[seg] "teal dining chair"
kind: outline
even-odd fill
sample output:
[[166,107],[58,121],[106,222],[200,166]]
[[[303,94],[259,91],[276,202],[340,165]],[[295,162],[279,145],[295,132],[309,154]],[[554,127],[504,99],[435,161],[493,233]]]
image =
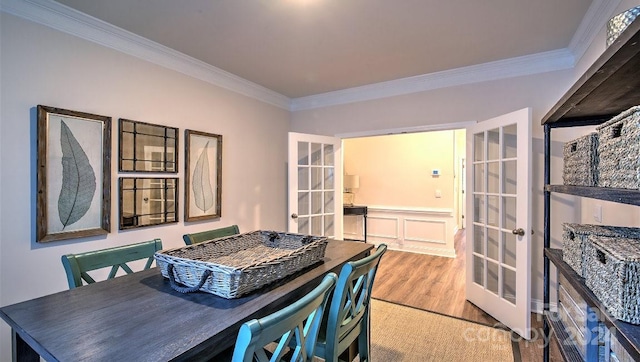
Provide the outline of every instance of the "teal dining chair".
[[380,244],[375,252],[369,256],[357,261],[347,262],[342,268],[328,308],[328,313],[323,320],[316,347],[315,355],[328,361],[338,361],[339,356],[348,349],[353,342],[357,340],[359,359],[362,362],[370,361],[369,354],[370,349],[369,330],[371,293],[377,269],[382,256],[387,250],[387,244]]
[[239,227],[236,225],[232,225],[224,228],[214,229],[196,233],[186,234],[183,235],[183,239],[186,245],[190,245],[218,238],[239,234]]
[[[295,302],[278,311],[259,319],[254,319],[246,322],[240,327],[233,353],[232,362],[249,362],[253,361],[266,362],[273,362],[291,358],[290,361],[301,362],[312,361],[320,326],[324,313],[324,309],[331,291],[335,286],[337,278],[336,273],[328,273],[316,288]],[[270,358],[265,348],[268,344],[271,348]]]
[[110,267],[111,269],[107,279],[112,279],[120,269],[124,270],[128,275],[134,272],[127,263],[139,260],[147,259],[144,270],[149,269],[154,261],[154,255],[156,251],[162,250],[162,243],[160,239],[151,240],[128,245],[93,251],[75,254],[71,254],[63,255],[61,259],[68,279],[69,289],[72,289],[83,286],[83,281],[88,284],[97,282],[88,273],[89,271],[101,269]]

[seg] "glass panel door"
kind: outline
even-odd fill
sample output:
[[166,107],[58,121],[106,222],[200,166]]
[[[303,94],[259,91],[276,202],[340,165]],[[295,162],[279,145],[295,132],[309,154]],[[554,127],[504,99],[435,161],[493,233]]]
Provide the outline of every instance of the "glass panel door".
[[474,250],[473,254],[474,282],[507,302],[514,304],[516,299],[515,277],[517,273],[514,263],[517,251],[514,247],[515,240],[513,232],[516,227],[516,198],[517,180],[515,172],[517,168],[517,124],[504,126],[477,133],[473,139],[473,170],[475,210],[473,231],[475,231]]
[[[342,172],[336,172],[340,153],[340,140],[335,138],[320,136],[291,133],[289,142],[290,146],[290,166],[292,159],[296,170],[290,170],[289,175],[290,214],[289,223],[289,231],[333,238],[341,238],[341,222],[337,221],[342,219],[342,207],[341,200],[335,196],[340,195],[341,181],[336,178]],[[292,205],[291,200],[296,200]]]
[[471,187],[467,197],[468,207],[472,214],[467,220],[467,250],[467,299],[524,337],[529,339],[530,313],[530,189],[530,166],[529,155],[531,146],[530,129],[530,109],[525,109],[474,125],[467,130],[468,153],[467,178]]

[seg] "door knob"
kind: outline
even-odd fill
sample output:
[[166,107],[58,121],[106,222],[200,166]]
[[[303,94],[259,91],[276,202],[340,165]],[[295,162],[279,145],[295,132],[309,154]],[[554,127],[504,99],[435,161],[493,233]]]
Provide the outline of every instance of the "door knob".
[[297,219],[298,218],[298,214],[294,213],[292,214],[291,215],[292,220],[293,219]]
[[512,233],[519,236],[524,236],[525,234],[525,233],[524,229],[520,228],[518,228],[513,230],[512,229]]

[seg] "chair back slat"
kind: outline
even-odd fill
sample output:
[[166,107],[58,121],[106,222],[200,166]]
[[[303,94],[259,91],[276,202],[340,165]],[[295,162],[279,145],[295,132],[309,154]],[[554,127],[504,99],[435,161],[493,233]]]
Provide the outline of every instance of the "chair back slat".
[[386,244],[380,244],[375,253],[360,260],[346,263],[342,269],[331,300],[329,310],[325,323],[326,328],[322,329],[320,340],[325,340],[318,350],[321,354],[315,354],[326,360],[337,361],[340,354],[345,350],[357,339],[359,346],[360,361],[368,361],[369,342],[368,338],[370,303],[372,288],[379,263],[387,248]]
[[[286,353],[286,358],[291,361],[302,362],[312,362],[318,333],[325,307],[331,292],[335,286],[337,278],[336,273],[329,273],[315,289],[292,304],[280,310],[262,318],[248,321],[241,326],[234,349],[232,361],[237,362],[248,362],[255,361],[262,362],[283,360]],[[266,353],[264,347],[275,342],[276,346],[270,357]],[[293,349],[289,354],[289,347]]]
[[[77,286],[82,286],[82,280],[86,281],[87,284],[95,283],[95,281],[88,273],[84,272],[83,271],[80,275],[80,279],[78,279]],[[75,282],[75,277],[74,279],[74,284]],[[74,289],[72,288],[70,287],[70,289]]]
[[128,274],[133,273],[133,271],[127,263],[138,260],[147,259],[144,270],[149,269],[154,261],[154,253],[162,249],[162,243],[160,239],[156,239],[129,245],[75,254],[62,255],[62,263],[65,269],[70,289],[82,286],[84,283],[89,284],[96,282],[87,272],[105,268],[111,268],[107,279],[111,279],[115,277],[120,267]]
[[233,225],[231,226],[209,230],[196,233],[186,234],[183,235],[183,239],[186,245],[190,245],[200,243],[204,241],[212,240],[218,238],[235,235],[240,233],[238,225]]

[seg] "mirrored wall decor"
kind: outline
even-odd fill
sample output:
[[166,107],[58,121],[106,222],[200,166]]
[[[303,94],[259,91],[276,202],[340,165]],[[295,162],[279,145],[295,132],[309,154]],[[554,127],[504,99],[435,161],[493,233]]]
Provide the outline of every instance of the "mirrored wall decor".
[[185,135],[186,164],[185,169],[185,221],[192,221],[219,218],[221,214],[222,150],[222,136],[220,135],[190,130],[186,130]]
[[119,171],[124,172],[144,172],[177,173],[178,147],[178,128],[168,127],[120,118],[119,121]]
[[178,222],[178,214],[177,216],[178,204],[177,196],[178,188],[178,178],[125,178],[121,177],[119,180],[120,198],[120,229],[127,229],[153,225]]

